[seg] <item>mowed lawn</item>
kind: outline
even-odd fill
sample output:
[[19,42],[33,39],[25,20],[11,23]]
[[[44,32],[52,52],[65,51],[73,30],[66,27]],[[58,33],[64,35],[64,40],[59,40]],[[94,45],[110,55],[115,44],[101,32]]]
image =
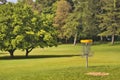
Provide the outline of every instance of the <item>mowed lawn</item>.
[[[24,57],[25,54],[26,53],[18,50],[15,52],[15,56],[17,56],[13,59],[9,58],[9,54],[6,52],[1,52],[0,50],[0,80],[120,80],[120,44],[118,44],[114,46],[112,46],[108,44],[102,44],[94,45],[92,46],[92,50],[93,56],[89,57],[89,68],[84,67],[86,66],[85,57],[81,56],[82,52],[82,46],[79,44],[78,43],[75,47],[71,44],[66,44],[62,45],[57,46],[59,47],[45,48],[44,49],[38,48],[34,49],[29,55],[28,59]],[[110,74],[106,76],[95,76],[87,75],[88,72],[105,72]]]

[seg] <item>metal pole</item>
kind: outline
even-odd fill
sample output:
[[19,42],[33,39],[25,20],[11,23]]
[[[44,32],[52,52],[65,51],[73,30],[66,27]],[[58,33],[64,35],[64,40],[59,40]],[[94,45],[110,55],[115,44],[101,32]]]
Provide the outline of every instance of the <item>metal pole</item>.
[[86,53],[86,68],[88,68],[88,55]]
[[88,51],[89,47],[89,44],[87,42],[85,45],[85,48],[86,46],[85,50],[86,62],[86,68],[88,68],[88,61],[89,49]]

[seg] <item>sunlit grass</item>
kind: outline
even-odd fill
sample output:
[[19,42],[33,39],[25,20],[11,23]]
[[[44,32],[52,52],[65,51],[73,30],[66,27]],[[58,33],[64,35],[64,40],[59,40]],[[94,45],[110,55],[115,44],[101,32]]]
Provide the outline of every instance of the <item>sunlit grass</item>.
[[[0,52],[0,80],[114,80],[112,79],[118,80],[120,79],[119,74],[120,76],[120,59],[119,61],[120,55],[120,45],[110,46],[112,45],[107,44],[97,45],[93,45],[92,48],[93,56],[89,57],[89,66],[88,70],[85,66],[86,66],[85,61],[85,57],[83,57],[81,56],[82,52],[82,46],[79,44],[78,43],[75,47],[71,44],[67,44],[63,45],[59,45],[58,47],[46,48],[43,49],[39,48],[34,49],[29,55],[28,59],[24,57],[26,53],[19,50],[16,51],[15,54],[16,57],[13,59],[9,58],[9,54],[6,52]],[[99,77],[89,76],[85,74],[88,72],[95,72],[93,71],[100,72],[107,72],[111,74],[108,76],[97,76]]]

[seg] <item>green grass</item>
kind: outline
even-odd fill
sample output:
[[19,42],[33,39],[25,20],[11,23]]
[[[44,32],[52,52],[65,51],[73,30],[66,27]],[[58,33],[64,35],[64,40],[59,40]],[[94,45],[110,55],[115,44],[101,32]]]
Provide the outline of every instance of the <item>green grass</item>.
[[[0,52],[0,80],[119,80],[120,78],[120,55],[120,45],[118,45],[112,46],[108,44],[94,45],[92,47],[93,56],[91,57],[89,57],[89,66],[88,70],[85,66],[85,57],[80,56],[82,53],[82,48],[79,44],[75,46],[74,46],[71,44],[68,44],[64,45],[59,45],[58,47],[46,48],[42,49],[38,48],[35,49],[30,53],[28,58],[26,58],[24,57],[25,53],[18,50],[15,52],[15,56],[17,56],[13,59],[9,58],[9,54],[8,54],[5,52]],[[88,72],[106,72],[110,74],[111,75],[105,76],[89,76],[85,74]]]

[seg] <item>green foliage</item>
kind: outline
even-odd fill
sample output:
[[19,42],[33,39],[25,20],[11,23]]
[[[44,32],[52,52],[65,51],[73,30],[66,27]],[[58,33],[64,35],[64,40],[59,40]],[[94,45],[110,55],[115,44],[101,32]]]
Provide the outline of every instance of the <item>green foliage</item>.
[[112,36],[112,45],[114,41],[114,36],[117,35],[119,35],[119,27],[120,29],[119,24],[119,17],[120,15],[119,10],[120,12],[119,5],[120,5],[119,0],[111,0],[113,1],[109,0],[107,1],[103,1],[101,2],[102,6],[100,6],[101,12],[100,14],[99,12],[97,16],[99,21],[97,22],[99,22],[99,26],[101,30],[101,33],[98,35],[103,36]]
[[[64,32],[64,30],[63,26],[65,25],[65,21],[68,16],[69,12],[70,12],[72,7],[71,7],[70,3],[64,0],[59,0],[61,1],[58,1],[56,6],[57,6],[56,12],[55,15],[56,15],[54,19],[54,26],[57,28],[58,32],[57,30],[58,34],[58,37],[62,39],[63,37],[64,39],[64,34],[63,36]],[[62,6],[61,7],[61,5],[62,5]]]
[[1,27],[0,34],[1,36],[0,41],[0,45],[1,43],[0,48],[1,50],[10,51],[10,52],[15,50],[16,48],[15,44],[13,44],[14,40],[16,36],[17,35],[13,35],[15,34],[11,31],[13,31],[15,27],[14,24],[14,20],[13,22],[14,18],[15,17],[11,17],[15,14],[11,12],[14,12],[14,9],[15,5],[11,3],[9,3],[7,4],[1,5],[0,8],[0,26],[1,24],[0,29]]
[[[41,47],[52,46],[56,45],[56,41],[54,29],[52,25],[53,19],[53,15],[51,14],[45,14],[43,13],[39,15],[34,12],[29,5],[23,4],[21,3],[23,2],[20,2],[16,4],[10,3],[3,5],[0,6],[1,10],[0,11],[0,40],[1,46],[0,44],[0,49],[4,51],[10,51],[11,54],[11,50],[19,49],[28,51],[26,52],[27,54],[31,51],[36,47],[40,46]],[[44,31],[44,33],[40,32],[43,31]],[[43,34],[38,34],[41,33]]]

